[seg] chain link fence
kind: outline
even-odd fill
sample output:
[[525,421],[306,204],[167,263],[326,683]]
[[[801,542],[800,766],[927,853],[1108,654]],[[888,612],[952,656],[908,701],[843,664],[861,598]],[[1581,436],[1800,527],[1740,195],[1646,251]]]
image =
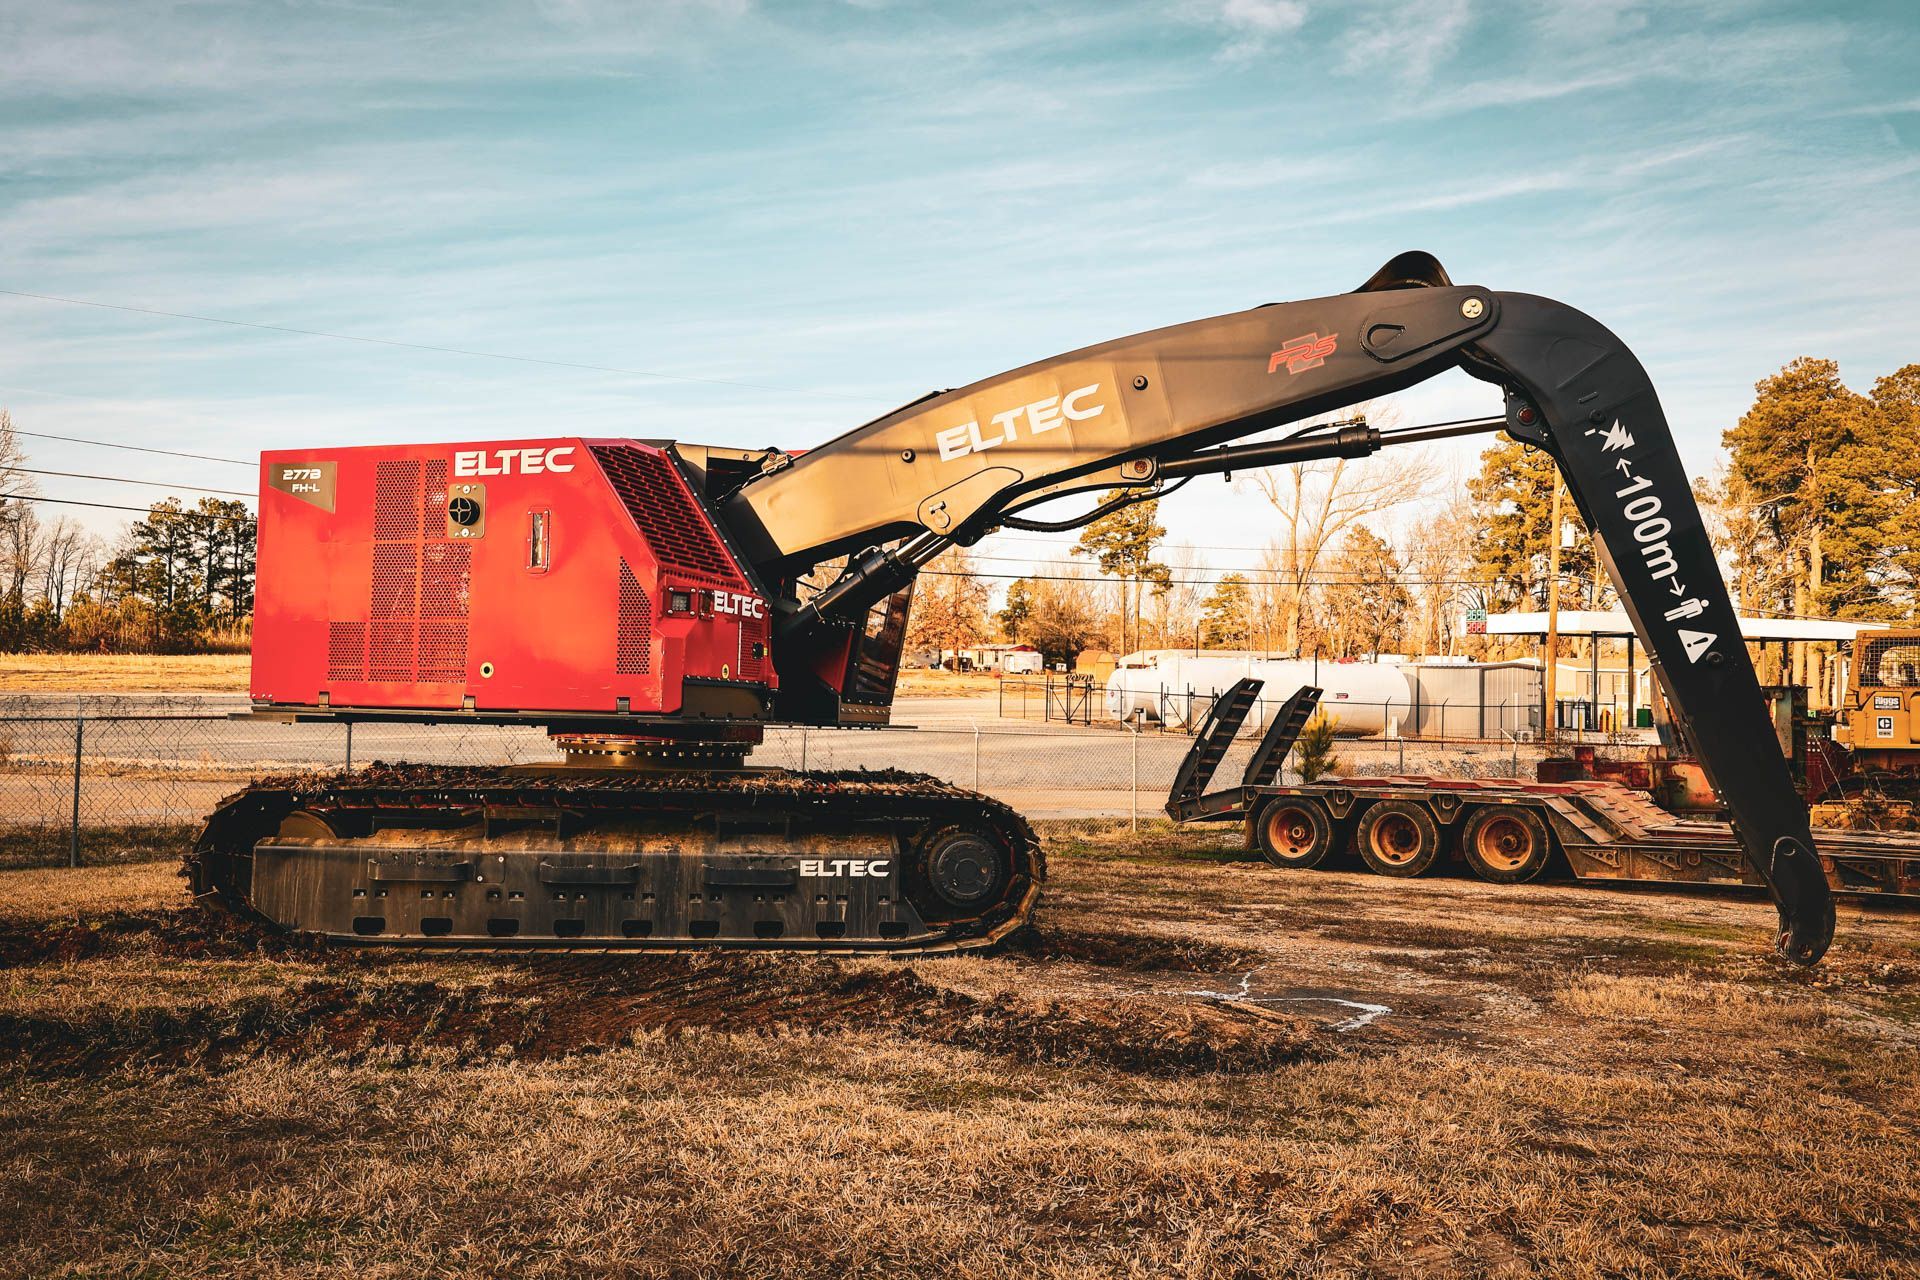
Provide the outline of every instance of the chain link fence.
[[[78,864],[177,855],[207,812],[254,777],[298,771],[334,771],[380,760],[493,767],[560,762],[561,756],[539,728],[461,725],[297,724],[235,719],[220,700],[90,699],[67,710],[45,699],[0,701],[0,866]],[[1190,738],[1157,730],[986,720],[886,731],[771,728],[748,762],[753,765],[812,770],[902,769],[924,773],[995,796],[1037,819],[1156,815]],[[1352,773],[1436,773],[1488,777],[1530,776],[1541,750],[1520,741],[1437,742],[1372,738],[1343,740],[1338,749],[1341,770]],[[1257,739],[1250,730],[1239,739],[1216,775],[1220,785],[1236,782]]]

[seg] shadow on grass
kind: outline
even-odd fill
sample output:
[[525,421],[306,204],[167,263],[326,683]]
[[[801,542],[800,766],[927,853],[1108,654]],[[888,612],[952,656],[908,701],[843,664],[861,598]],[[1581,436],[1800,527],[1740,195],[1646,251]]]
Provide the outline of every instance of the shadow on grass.
[[[183,857],[197,835],[197,827],[188,823],[112,825],[108,826],[81,826],[77,861],[83,866],[119,865]],[[74,853],[71,828],[63,826],[30,826],[0,825],[0,870],[68,866]]]

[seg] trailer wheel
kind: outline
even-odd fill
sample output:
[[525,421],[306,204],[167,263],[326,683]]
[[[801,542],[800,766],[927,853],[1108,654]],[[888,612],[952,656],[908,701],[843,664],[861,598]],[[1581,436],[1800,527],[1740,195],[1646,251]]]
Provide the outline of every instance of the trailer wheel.
[[1333,822],[1321,803],[1311,797],[1281,796],[1273,799],[1261,809],[1256,824],[1256,839],[1264,857],[1275,866],[1293,869],[1308,869],[1319,865],[1333,848]]
[[1431,813],[1422,805],[1409,801],[1387,800],[1375,803],[1366,809],[1359,822],[1356,841],[1363,859],[1372,870],[1382,875],[1405,878],[1421,875],[1434,863],[1440,850],[1440,833]]
[[1498,884],[1516,884],[1534,879],[1547,865],[1551,850],[1548,831],[1538,815],[1529,808],[1512,805],[1493,805],[1476,810],[1466,821],[1461,834],[1461,845],[1467,862],[1481,879]]

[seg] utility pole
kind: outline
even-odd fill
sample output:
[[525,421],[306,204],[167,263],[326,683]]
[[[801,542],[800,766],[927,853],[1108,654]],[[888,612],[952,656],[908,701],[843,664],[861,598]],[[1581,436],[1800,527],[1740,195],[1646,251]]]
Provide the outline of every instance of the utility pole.
[[[1820,610],[1820,595],[1824,567],[1821,525],[1816,521],[1812,533],[1810,552],[1810,566],[1808,590],[1808,607],[1813,613]],[[1823,654],[1809,645],[1802,646],[1809,651],[1806,663],[1805,682],[1812,697],[1822,683]],[[1822,695],[1819,701],[1814,703],[1814,709],[1820,709],[1825,699]]]
[[1550,530],[1547,624],[1543,686],[1547,704],[1542,731],[1549,741],[1553,740],[1557,708],[1558,617],[1560,586],[1562,508],[1562,490],[1560,474],[1556,461],[1554,469]]

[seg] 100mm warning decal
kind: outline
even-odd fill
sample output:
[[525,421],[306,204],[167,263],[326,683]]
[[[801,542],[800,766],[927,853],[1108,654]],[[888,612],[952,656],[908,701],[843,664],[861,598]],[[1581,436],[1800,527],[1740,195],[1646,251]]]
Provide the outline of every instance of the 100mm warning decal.
[[[1632,460],[1622,455],[1611,463],[1625,483],[1614,492],[1649,575],[1656,582],[1664,581],[1676,602],[1663,613],[1666,620],[1675,623],[1698,618],[1708,609],[1708,600],[1695,595],[1679,577],[1677,561],[1669,538],[1673,525],[1663,513],[1663,500],[1651,491],[1652,481],[1635,473]],[[1616,417],[1608,428],[1590,427],[1584,435],[1601,437],[1601,453],[1623,453],[1635,443],[1632,435]],[[1712,647],[1718,637],[1715,633],[1681,627],[1675,629],[1689,661],[1697,663]]]

